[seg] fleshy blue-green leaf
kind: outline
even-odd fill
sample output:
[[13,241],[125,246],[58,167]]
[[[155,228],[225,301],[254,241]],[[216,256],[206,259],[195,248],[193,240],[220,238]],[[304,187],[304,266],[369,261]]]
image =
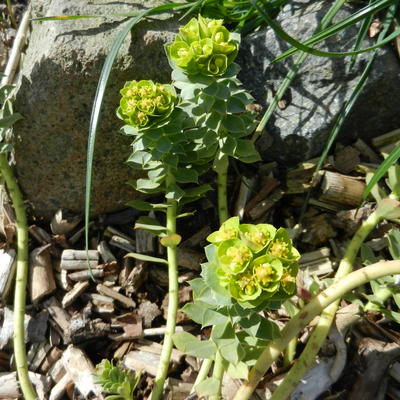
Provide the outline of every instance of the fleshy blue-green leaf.
[[144,254],[134,253],[129,253],[125,255],[125,257],[138,259],[138,260],[151,262],[154,263],[159,263],[168,265],[168,261],[164,259],[159,258],[150,256]]
[[178,332],[173,335],[173,341],[176,347],[181,351],[186,354],[191,355],[195,357],[213,359],[215,355],[217,350],[216,345],[211,341],[207,340],[200,340],[191,334],[187,332]]

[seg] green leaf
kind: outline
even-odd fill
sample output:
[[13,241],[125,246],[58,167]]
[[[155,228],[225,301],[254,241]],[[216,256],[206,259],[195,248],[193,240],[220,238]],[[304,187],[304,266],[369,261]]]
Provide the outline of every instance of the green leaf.
[[245,111],[245,106],[243,102],[237,96],[233,96],[227,100],[227,112],[232,113],[240,113]]
[[370,193],[373,186],[386,174],[388,170],[393,164],[397,162],[400,157],[400,142],[391,152],[380,165],[376,171],[373,177],[368,184],[363,193],[362,200],[365,201]]
[[21,114],[17,113],[14,113],[14,114],[0,118],[0,128],[10,128],[14,123],[23,118]]
[[220,146],[220,150],[225,154],[230,155],[228,156],[233,156],[237,145],[237,140],[232,137],[228,135],[220,140],[221,144]]
[[396,164],[393,164],[388,170],[388,177],[387,184],[391,190],[394,195],[398,198],[400,198],[400,165]]
[[137,179],[135,183],[134,184],[135,189],[146,193],[147,192],[152,193],[150,192],[154,191],[160,187],[160,183],[152,181],[148,179]]
[[214,396],[218,394],[219,389],[220,385],[220,381],[218,379],[212,378],[208,378],[203,381],[195,386],[195,390],[199,398],[201,398],[209,396]]
[[228,363],[227,374],[233,379],[239,379],[248,380],[249,376],[249,369],[247,365],[243,362],[240,362],[236,364]]
[[400,260],[400,230],[395,228],[392,228],[387,235],[387,237],[389,241],[389,251],[394,261],[395,260]]
[[156,146],[157,150],[158,150],[162,153],[168,153],[171,149],[173,145],[173,144],[169,138],[164,136],[162,138],[157,141]]
[[124,257],[133,258],[143,261],[146,261],[154,263],[159,263],[168,265],[168,261],[164,259],[159,258],[150,256],[144,254],[134,253],[129,253],[124,256]]
[[216,343],[218,349],[222,357],[230,363],[236,364],[244,358],[245,352],[240,342],[235,333],[234,327],[229,321],[222,325],[214,325],[211,335],[212,340]]
[[142,216],[137,219],[134,229],[143,229],[155,234],[165,233],[166,229],[166,227],[161,225],[158,221],[152,218],[146,216]]
[[373,264],[378,261],[378,259],[370,247],[364,243],[363,242],[360,248],[360,253],[363,265],[365,265],[365,266]]
[[139,134],[138,128],[130,125],[124,125],[124,126],[120,128],[120,133],[127,136],[135,136]]
[[177,182],[184,183],[197,183],[198,181],[198,174],[194,169],[184,168],[178,168],[174,173],[175,178]]
[[201,325],[202,327],[211,326],[218,324],[223,324],[227,321],[227,316],[221,313],[214,310],[210,309],[208,304],[200,301],[197,301],[193,303],[187,303],[182,309],[193,321]]
[[249,140],[238,140],[237,145],[234,156],[243,162],[250,163],[256,162],[261,160],[261,158],[259,154],[254,145],[254,143]]
[[216,346],[211,340],[203,341],[198,339],[194,336],[187,332],[178,332],[173,335],[172,339],[175,345],[179,350],[186,354],[201,358],[212,359],[214,358],[216,351]]
[[222,123],[223,127],[229,131],[227,132],[242,132],[246,130],[245,124],[244,123],[241,117],[234,115],[229,115],[223,119]]
[[167,204],[160,203],[156,203],[154,204],[139,200],[133,200],[126,203],[126,204],[131,207],[142,211],[151,211],[155,210],[164,211],[168,208]]
[[378,203],[375,212],[378,217],[378,218],[395,219],[400,218],[400,202],[396,200],[388,198],[386,198],[379,202]]
[[279,329],[276,324],[257,314],[252,314],[251,316],[246,318],[242,318],[239,323],[245,332],[254,337],[260,339],[267,341],[273,340],[280,337],[280,333]]
[[165,197],[168,199],[172,199],[178,201],[185,195],[185,193],[181,188],[176,185],[169,185],[166,190]]
[[207,304],[212,307],[231,306],[232,302],[231,298],[223,296],[219,294],[206,285],[205,281],[200,278],[192,280],[189,283],[193,290],[193,297],[194,301],[200,301]]
[[13,147],[11,144],[4,143],[0,143],[0,154],[5,153],[12,151]]
[[178,246],[182,239],[183,238],[179,235],[175,233],[170,235],[162,237],[160,240],[160,242],[163,246],[168,247],[174,247]]

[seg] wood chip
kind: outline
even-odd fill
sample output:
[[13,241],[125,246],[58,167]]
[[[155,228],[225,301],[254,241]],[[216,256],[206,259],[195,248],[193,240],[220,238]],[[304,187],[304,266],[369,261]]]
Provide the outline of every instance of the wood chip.
[[16,253],[14,249],[0,249],[0,297],[3,304],[6,304],[8,299],[11,292],[12,284],[14,282],[14,278],[16,265]]
[[135,307],[135,302],[130,298],[121,294],[114,290],[107,287],[102,284],[97,284],[96,289],[99,293],[112,298],[116,300],[125,306],[129,308],[130,307]]
[[64,308],[69,307],[89,286],[89,282],[87,281],[83,281],[75,284],[72,290],[66,293],[62,300],[62,304]]
[[89,259],[89,267],[94,268],[99,265],[99,254],[97,250],[90,250],[87,252],[84,250],[78,250],[68,249],[63,251],[61,259],[61,263],[60,265],[62,269],[70,270],[74,270],[87,269],[88,267],[88,263],[87,256]]
[[30,253],[29,264],[29,291],[32,303],[37,303],[43,298],[53,293],[56,289],[56,285],[53,272],[52,260],[49,251],[41,247],[35,249]]
[[319,199],[323,201],[352,206],[358,206],[361,202],[362,196],[365,189],[365,183],[352,177],[328,171],[325,172],[321,187],[322,193]]
[[248,212],[252,220],[253,220],[257,219],[261,217],[280,200],[283,196],[284,192],[282,189],[278,188],[273,191],[272,194],[249,210]]
[[82,350],[72,345],[70,345],[64,352],[62,358],[64,367],[76,387],[83,396],[88,397],[91,392],[96,395],[101,399],[103,399],[101,386],[95,383],[94,377],[95,375],[95,368],[90,360]]

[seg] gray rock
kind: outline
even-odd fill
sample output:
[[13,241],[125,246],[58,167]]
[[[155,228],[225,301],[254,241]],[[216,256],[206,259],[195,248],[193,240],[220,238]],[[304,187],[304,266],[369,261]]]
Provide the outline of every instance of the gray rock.
[[[321,152],[331,129],[342,106],[351,94],[370,55],[359,56],[357,63],[352,70],[348,70],[349,58],[324,58],[309,55],[284,98],[287,104],[286,109],[276,109],[267,126],[267,131],[258,142],[258,147],[264,158],[293,163],[315,156]],[[340,138],[347,143],[357,137],[366,139],[383,134],[400,126],[400,115],[397,103],[390,99],[390,94],[400,92],[400,68],[399,61],[390,47],[379,50],[368,82],[341,132]],[[266,105],[279,86],[297,56],[288,58],[282,62],[269,65],[270,61],[291,46],[276,36],[272,29],[266,29],[250,35],[243,39],[239,59],[242,69],[240,76],[245,85],[252,93],[260,104]],[[322,1],[296,0],[288,3],[279,15],[277,20],[284,30],[299,40],[304,40],[312,35],[318,23],[328,10],[331,2]],[[332,51],[351,51],[359,28],[354,26],[327,40],[322,49]],[[341,20],[356,9],[347,4],[337,16],[336,21]],[[373,41],[367,40],[363,47],[372,46]]]
[[[102,65],[116,36],[126,23],[126,19],[90,19],[59,21],[33,22],[30,40],[23,66],[21,83],[14,108],[26,118],[15,126],[16,140],[15,147],[18,178],[25,195],[35,209],[35,215],[50,219],[58,208],[68,209],[76,213],[83,213],[84,201],[86,151],[89,123],[93,100]],[[152,79],[162,82],[170,81],[170,68],[164,53],[163,44],[172,38],[178,22],[162,17],[139,23],[124,41],[108,84],[102,117],[100,121],[95,151],[92,212],[96,214],[121,209],[127,201],[138,196],[125,182],[134,179],[136,173],[124,164],[129,152],[130,140],[117,133],[122,123],[114,114],[119,100],[119,90],[128,79]],[[106,15],[133,12],[162,3],[143,0],[130,5],[119,2],[84,2],[80,0],[32,0],[33,16],[66,15]]]

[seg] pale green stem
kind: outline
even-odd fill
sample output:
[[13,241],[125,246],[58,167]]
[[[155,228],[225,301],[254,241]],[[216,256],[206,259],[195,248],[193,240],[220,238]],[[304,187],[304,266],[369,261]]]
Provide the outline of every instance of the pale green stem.
[[28,269],[28,231],[25,208],[21,192],[17,183],[13,172],[8,162],[6,154],[0,152],[0,170],[5,182],[12,201],[15,212],[17,229],[17,264],[15,290],[14,305],[14,354],[19,383],[25,400],[36,400],[37,398],[35,391],[29,378],[26,356],[25,341],[25,329],[24,325],[25,313],[26,292]]
[[228,160],[228,156],[219,152],[217,156],[217,161],[215,162],[213,167],[217,174],[217,181],[218,203],[218,209],[219,221],[221,225],[227,220],[229,216],[228,212],[227,191],[227,175],[229,162]]
[[[163,346],[157,373],[154,383],[154,387],[149,400],[159,400],[163,393],[163,387],[168,371],[173,345],[172,337],[175,333],[177,309],[178,307],[178,279],[177,256],[176,246],[167,246],[168,270],[169,288],[167,320]],[[177,204],[176,200],[171,199],[167,199],[167,222],[166,226],[167,230],[167,236],[176,233],[176,222]],[[167,187],[175,183],[174,175],[168,170],[166,184]]]
[[191,394],[195,392],[195,389],[196,385],[197,385],[204,381],[208,375],[212,365],[213,361],[212,359],[204,359],[202,363],[201,367],[199,371],[196,379],[191,390]]
[[[312,366],[319,351],[326,339],[329,332],[339,305],[339,299],[326,309],[322,314],[318,323],[308,341],[301,355],[295,364],[286,376],[284,380],[274,393],[271,400],[286,399],[298,384],[301,379],[306,373],[308,369]],[[348,246],[345,254],[340,264],[335,276],[335,282],[342,278],[351,272],[354,261],[363,242],[369,234],[379,222],[382,219],[374,212],[363,223],[354,236]]]
[[236,394],[233,400],[248,400],[252,394],[257,385],[268,369],[286,347],[292,338],[297,336],[300,331],[310,322],[330,305],[338,301],[344,295],[350,291],[372,280],[376,280],[385,276],[399,274],[400,270],[400,261],[382,261],[355,271],[337,281],[310,301],[310,303],[291,319],[281,332],[281,337],[271,342],[269,346],[265,349],[256,363],[249,373],[249,380],[243,384]]
[[[283,383],[277,389],[272,397],[274,400],[281,399],[286,399],[301,378],[312,364],[330,329],[340,300],[340,295],[337,301],[330,302],[328,307],[324,310],[317,325],[308,341],[306,346],[301,356],[289,372]],[[362,243],[368,235],[381,219],[375,211],[363,223],[354,236],[349,244],[345,254],[336,273],[334,282],[338,282],[342,279],[351,271],[354,260]],[[262,370],[266,372],[270,366],[269,357],[274,357],[273,362],[279,357],[280,353],[283,349],[276,353],[276,348],[272,347],[270,344],[267,348],[253,369],[253,377],[257,376],[260,380],[262,376],[258,377],[258,371]],[[307,307],[300,311],[300,315],[304,314]],[[287,326],[291,325],[291,321],[299,315],[298,313],[288,324]],[[289,333],[292,337],[292,332],[286,331],[286,327],[284,331]],[[283,338],[288,344],[290,340]],[[244,386],[249,390],[248,383]],[[264,366],[263,362],[266,360],[268,361]],[[297,335],[299,331],[293,333]],[[244,396],[243,400],[248,398]]]
[[223,360],[221,355],[219,351],[217,351],[215,358],[213,373],[213,378],[218,381],[219,384],[217,393],[213,396],[212,397],[211,395],[209,400],[220,400],[221,396],[222,385],[222,381],[224,373]]
[[283,366],[286,367],[290,365],[293,361],[295,357],[296,353],[297,343],[297,337],[294,337],[289,343],[286,349],[285,350],[283,360]]

